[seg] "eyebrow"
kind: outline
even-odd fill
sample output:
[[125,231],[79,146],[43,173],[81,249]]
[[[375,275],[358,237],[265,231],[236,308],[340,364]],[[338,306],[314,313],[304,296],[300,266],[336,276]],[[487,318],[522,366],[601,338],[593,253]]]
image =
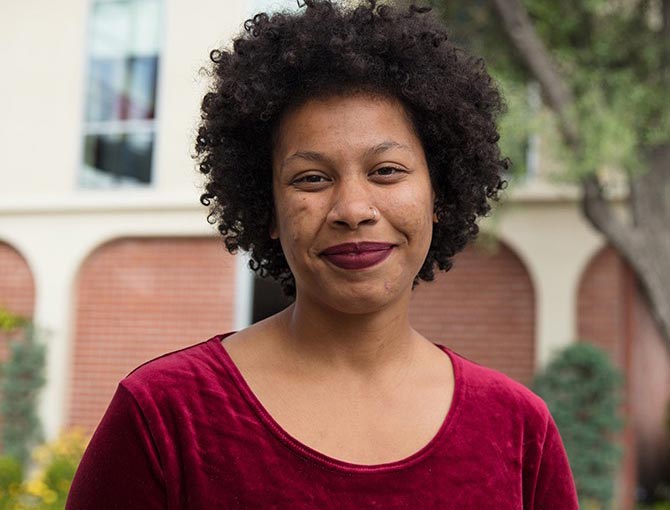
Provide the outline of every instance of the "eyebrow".
[[[303,159],[309,161],[331,163],[331,160],[325,154],[315,151],[299,151],[286,158],[281,164],[281,170],[289,162],[295,159]],[[411,149],[407,146],[394,141],[384,141],[366,150],[364,156],[367,157],[380,154],[391,149],[401,149],[411,151]]]

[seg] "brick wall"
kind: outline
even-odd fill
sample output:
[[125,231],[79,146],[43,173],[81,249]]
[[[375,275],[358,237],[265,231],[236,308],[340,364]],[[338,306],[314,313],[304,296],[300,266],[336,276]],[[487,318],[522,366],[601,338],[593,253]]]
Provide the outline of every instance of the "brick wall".
[[226,252],[219,238],[143,238],[117,240],[99,247],[86,260],[80,270],[76,284],[76,313],[68,426],[76,425],[91,430],[97,425],[120,380],[137,365],[161,354],[196,343],[232,328],[234,308],[235,259]]
[[625,362],[625,351],[627,307],[626,294],[626,267],[624,262],[613,248],[605,248],[598,252],[591,260],[585,270],[580,283],[577,296],[578,339],[585,340],[605,350],[610,356],[611,361],[619,368],[624,368]]
[[625,378],[624,401],[621,410],[627,424],[619,437],[624,450],[616,485],[618,504],[617,508],[628,510],[634,508],[636,485],[653,487],[670,467],[670,432],[667,427],[670,410],[670,352],[651,317],[648,304],[632,270],[613,248],[607,246],[595,255],[585,270],[579,289],[577,302],[579,338],[599,346],[609,354],[612,361],[622,372]]
[[[615,250],[610,247],[601,249],[591,260],[584,271],[578,288],[577,303],[577,340],[591,343],[603,349],[609,356],[612,362],[624,375],[628,380],[627,364],[630,357],[628,350],[631,323],[630,318],[630,273],[628,267]],[[628,417],[630,413],[630,400],[625,398],[619,413],[626,418],[626,426],[617,438],[623,449],[623,454],[615,485],[615,510],[632,510],[634,504],[636,483],[635,462],[635,443],[633,439],[633,430]]]
[[438,272],[434,282],[422,282],[415,288],[411,306],[411,317],[414,327],[432,341],[442,343],[471,360],[500,371],[525,384],[529,384],[533,376],[534,366],[535,311],[534,294],[530,278],[521,260],[503,243],[497,243],[496,251],[490,252],[475,246],[470,246],[456,256],[453,268],[448,273]]
[[[7,243],[0,242],[0,306],[8,310],[12,313],[31,318],[34,312],[35,293],[33,277],[27,262],[20,253]],[[7,356],[7,335],[0,334],[0,360],[5,360]]]
[[633,425],[637,456],[637,471],[639,484],[651,493],[663,477],[667,483],[670,473],[670,350],[662,339],[644,298],[639,292],[635,301],[635,329],[636,333],[632,350],[630,386],[629,390],[631,419]]
[[21,254],[8,244],[0,241],[0,305],[10,310],[11,312],[30,317],[33,313],[35,292],[34,291],[34,284],[31,271],[26,261]]
[[638,479],[641,485],[652,491],[664,477],[667,484],[670,473],[670,348],[663,340],[652,317],[645,299],[641,293],[637,291],[634,305],[635,335],[630,364],[630,386],[628,392],[630,400],[630,410],[636,448],[636,463]]

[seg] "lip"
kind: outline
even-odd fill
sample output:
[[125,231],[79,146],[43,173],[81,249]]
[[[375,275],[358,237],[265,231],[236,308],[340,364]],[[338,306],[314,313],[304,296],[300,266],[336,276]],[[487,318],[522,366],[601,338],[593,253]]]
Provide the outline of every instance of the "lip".
[[388,250],[395,245],[391,243],[377,242],[364,241],[366,242],[357,242],[345,243],[332,246],[322,251],[320,255],[329,255],[347,253],[352,253],[357,254],[365,252],[370,252]]
[[348,243],[332,246],[322,252],[321,255],[331,263],[340,268],[350,270],[354,270],[363,269],[377,265],[387,258],[391,253],[395,245],[389,243],[369,242],[363,242],[359,243]]

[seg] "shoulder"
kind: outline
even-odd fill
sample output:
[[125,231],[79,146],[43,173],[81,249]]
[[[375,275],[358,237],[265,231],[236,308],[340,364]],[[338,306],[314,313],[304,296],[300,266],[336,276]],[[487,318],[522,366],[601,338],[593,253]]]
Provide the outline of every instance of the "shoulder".
[[566,453],[557,427],[544,400],[525,385],[496,370],[478,364],[452,351],[455,366],[460,370],[463,408],[461,418],[465,423],[462,429],[469,442],[475,449],[483,448],[484,455],[494,455],[497,460],[504,451],[500,465],[518,467],[514,472],[520,474],[523,493],[523,508],[549,509],[557,508],[568,509],[578,509],[576,493]]
[[526,432],[535,431],[541,435],[546,429],[550,416],[549,410],[543,399],[528,387],[497,370],[481,365],[459,354],[452,351],[456,362],[459,366],[462,382],[465,386],[466,398],[472,404],[487,410],[500,418],[507,417],[512,420],[519,421]]
[[140,404],[148,399],[155,400],[160,400],[164,397],[191,393],[214,381],[220,381],[223,368],[219,344],[224,335],[217,335],[206,340],[174,351],[168,352],[145,362],[135,368],[125,377],[120,381],[119,385],[129,392]]

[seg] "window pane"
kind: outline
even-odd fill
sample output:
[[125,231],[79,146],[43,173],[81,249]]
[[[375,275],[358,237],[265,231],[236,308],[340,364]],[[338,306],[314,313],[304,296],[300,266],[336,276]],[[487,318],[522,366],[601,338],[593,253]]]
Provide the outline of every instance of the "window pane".
[[154,133],[115,134],[89,135],[85,137],[85,152],[84,156],[85,170],[81,183],[85,186],[94,186],[109,183],[149,183],[151,179],[151,169]]
[[89,91],[86,121],[102,121],[136,119],[154,119],[155,111],[158,60],[157,56],[148,56],[136,57],[132,56],[124,59],[104,57],[100,58],[93,58],[90,63]]
[[158,53],[160,38],[161,12],[159,0],[117,0],[113,1],[96,2],[93,6],[90,39],[91,43],[90,54],[95,57],[124,57],[128,55],[154,55]]

